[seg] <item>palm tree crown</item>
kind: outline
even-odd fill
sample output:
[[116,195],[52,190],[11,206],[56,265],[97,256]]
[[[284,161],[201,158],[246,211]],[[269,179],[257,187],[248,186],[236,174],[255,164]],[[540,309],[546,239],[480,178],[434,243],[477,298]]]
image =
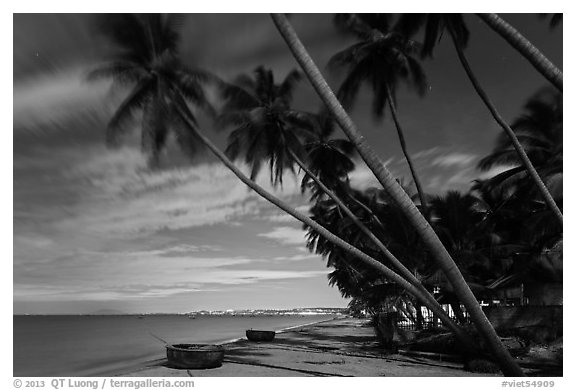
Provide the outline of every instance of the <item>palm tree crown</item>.
[[421,48],[421,54],[422,58],[432,57],[437,44],[447,30],[451,30],[454,34],[460,46],[465,48],[468,43],[470,34],[465,22],[462,14],[416,14],[410,13],[400,15],[394,25],[393,30],[397,31],[404,36],[409,38],[415,36],[422,28],[424,31],[423,44]]
[[89,79],[110,78],[117,84],[131,87],[130,92],[116,111],[108,125],[107,142],[112,145],[117,145],[127,122],[138,111],[143,111],[141,148],[150,158],[149,163],[153,168],[158,164],[160,153],[166,144],[170,129],[174,132],[178,143],[189,154],[195,153],[198,143],[193,139],[194,135],[178,122],[173,112],[176,103],[184,107],[187,101],[206,110],[210,108],[203,89],[204,82],[216,79],[207,72],[188,68],[181,63],[177,54],[179,35],[177,31],[181,18],[176,15],[147,14],[143,15],[122,14],[104,15],[101,21],[101,30],[117,48],[110,60],[89,74]]
[[334,55],[329,62],[330,67],[348,67],[348,73],[338,92],[338,97],[345,107],[350,107],[357,94],[362,83],[367,82],[374,92],[373,113],[380,118],[388,101],[388,88],[394,100],[398,84],[403,81],[409,86],[414,88],[420,95],[424,95],[427,90],[426,78],[422,68],[414,56],[419,53],[420,45],[415,41],[405,38],[399,33],[383,31],[378,28],[372,28],[369,36],[365,33],[359,35],[361,41]]
[[[561,187],[563,167],[563,117],[562,94],[548,88],[540,91],[528,100],[525,106],[525,113],[515,120],[512,124],[512,128],[534,166],[553,193],[556,199],[562,199]],[[501,185],[509,189],[516,187],[520,188],[532,196],[538,194],[527,174],[525,169],[510,140],[504,133],[498,137],[494,151],[479,162],[479,169],[487,170],[497,166],[514,166],[484,183],[491,188]]]
[[295,71],[290,72],[281,83],[275,84],[273,72],[263,67],[258,67],[254,72],[254,78],[244,75],[239,77],[235,84],[229,86],[225,93],[227,100],[218,121],[221,127],[233,126],[234,128],[229,137],[229,142],[226,152],[229,157],[233,159],[240,157],[251,167],[251,180],[255,179],[261,169],[264,162],[269,162],[271,183],[275,186],[282,183],[283,172],[286,168],[294,173],[294,163],[291,152],[299,156],[304,156],[303,140],[310,138],[312,128],[311,115],[291,109],[292,94],[301,77],[299,73]]
[[[323,111],[314,118],[317,124],[311,138],[304,146],[307,156],[308,167],[315,176],[329,188],[338,194],[344,193],[348,188],[348,174],[354,170],[355,164],[352,159],[356,151],[354,146],[348,139],[332,138],[336,129],[336,123],[327,112]],[[312,189],[312,199],[316,200],[322,197],[324,193],[316,184],[312,177],[306,173],[303,178],[301,183],[302,193],[308,189]]]

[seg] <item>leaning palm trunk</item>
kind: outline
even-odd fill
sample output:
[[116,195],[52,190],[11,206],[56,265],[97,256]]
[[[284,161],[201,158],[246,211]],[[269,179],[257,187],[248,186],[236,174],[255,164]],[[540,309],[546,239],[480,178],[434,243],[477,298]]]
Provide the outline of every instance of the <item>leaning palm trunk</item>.
[[[435,299],[410,270],[395,257],[375,234],[371,232],[365,224],[360,221],[356,215],[342,202],[340,198],[321,181],[300,159],[293,151],[289,150],[290,155],[297,165],[308,174],[317,185],[321,188],[323,192],[331,198],[337,205],[350,219],[376,246],[385,257],[390,261],[405,280],[421,291],[423,295],[427,297],[428,308],[431,305],[435,306],[437,311],[444,311]],[[456,332],[460,331],[453,321],[447,322],[442,318],[443,323],[452,330]],[[376,216],[372,216],[380,223]],[[356,202],[362,203],[356,200]]]
[[347,136],[356,147],[360,155],[399,208],[406,216],[427,246],[430,252],[452,285],[453,289],[466,307],[473,322],[491,350],[505,375],[514,376],[523,376],[524,374],[502,343],[452,258],[430,225],[422,215],[418,209],[367,143],[365,139],[357,130],[354,124],[332,91],[302,44],[285,15],[281,14],[271,14],[272,18],[282,36],[318,94]]
[[496,14],[477,14],[484,22],[500,35],[513,47],[519,52],[547,79],[558,89],[561,91],[563,90],[563,73],[542,53],[529,41],[512,26]]
[[460,61],[464,69],[474,88],[496,121],[502,128],[510,139],[521,161],[531,177],[546,203],[562,226],[563,220],[563,216],[561,211],[554,200],[548,189],[531,162],[515,133],[498,112],[486,93],[481,86],[470,66],[462,48],[453,30],[449,27],[449,31]]
[[434,313],[439,317],[446,326],[450,328],[461,343],[472,351],[478,349],[470,336],[459,327],[440,306],[433,298],[431,299],[420,290],[408,282],[402,277],[375,259],[371,257],[332,233],[309,217],[300,212],[281,200],[275,197],[245,175],[239,168],[234,165],[232,161],[205,136],[196,130],[196,126],[189,116],[186,109],[178,107],[178,112],[190,130],[194,132],[197,138],[229,169],[245,184],[253,190],[259,195],[268,201],[316,231],[327,240],[333,244],[339,247],[366,264],[382,273],[388,278],[406,290],[410,294],[422,302]]
[[327,195],[334,201],[337,205],[350,219],[377,247],[381,252],[395,267],[398,272],[411,284],[421,290],[424,295],[428,296],[429,300],[436,302],[432,295],[428,292],[418,279],[395,257],[375,234],[371,232],[365,224],[343,203],[341,199],[320,180],[300,159],[292,150],[289,150],[290,155],[297,165],[307,173],[322,190]]
[[411,158],[408,152],[403,130],[398,119],[396,109],[391,91],[388,85],[386,85],[386,92],[389,105],[398,135],[402,151],[407,162],[416,187],[420,200],[423,214],[425,218],[429,219],[429,210],[423,189],[420,181]]

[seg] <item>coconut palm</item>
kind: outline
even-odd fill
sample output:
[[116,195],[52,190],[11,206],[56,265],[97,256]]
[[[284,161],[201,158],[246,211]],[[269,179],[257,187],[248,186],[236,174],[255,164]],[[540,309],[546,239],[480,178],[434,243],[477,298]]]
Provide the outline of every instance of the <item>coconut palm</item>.
[[[477,14],[486,24],[500,35],[515,49],[521,54],[548,80],[561,92],[563,89],[563,72],[558,68],[542,53],[518,31],[497,14]],[[550,23],[552,27],[558,24],[563,14],[554,14]]]
[[469,34],[461,14],[401,14],[394,28],[408,36],[416,33],[421,29],[425,29],[426,33],[425,42],[431,42],[427,50],[422,52],[423,56],[431,55],[435,45],[445,31],[450,35],[459,59],[465,71],[475,90],[494,118],[510,139],[519,157],[542,196],[547,205],[553,212],[561,225],[563,218],[562,213],[545,184],[540,177],[515,134],[511,128],[500,114],[484,90],[471,68],[464,51],[468,41]]
[[[337,287],[343,297],[348,298],[352,297],[364,302],[364,306],[372,315],[382,310],[385,302],[395,302],[398,297],[404,296],[404,289],[380,273],[375,273],[372,269],[361,262],[349,258],[347,253],[332,245],[312,229],[308,229],[307,236],[307,246],[311,251],[321,255],[326,258],[328,267],[334,270],[328,275],[329,285]],[[319,200],[311,209],[312,218],[339,236],[345,237],[347,241],[374,257],[382,261],[386,260],[375,245],[363,234],[356,229],[354,223],[346,216],[340,216],[332,200],[323,201]],[[368,227],[374,230],[376,234],[380,236],[384,234],[379,227],[370,224],[369,215],[364,215]],[[359,214],[363,209],[353,210]],[[402,307],[403,299],[397,302]],[[362,194],[356,195],[362,199]]]
[[279,32],[285,40],[293,55],[304,71],[319,96],[326,105],[328,110],[357,149],[360,155],[393,200],[397,207],[404,212],[416,231],[421,235],[423,241],[452,284],[459,298],[467,308],[472,320],[485,340],[506,375],[522,376],[523,372],[507,351],[483,311],[453,260],[431,227],[412,201],[396,181],[362,136],[330,88],[316,65],[300,41],[292,26],[284,14],[271,14],[272,18]]
[[381,273],[404,289],[410,294],[422,302],[434,313],[439,316],[442,322],[453,332],[460,342],[472,351],[476,349],[476,344],[465,331],[456,325],[444,310],[434,300],[429,298],[421,289],[408,282],[401,276],[371,256],[347,242],[317,222],[273,195],[247,176],[219,149],[204,135],[198,130],[188,111],[188,107],[184,101],[176,101],[175,109],[183,122],[187,125],[189,130],[195,133],[195,137],[219,159],[241,181],[263,198],[311,228],[332,245],[344,251],[350,256],[358,259],[370,267]]
[[351,202],[369,214],[378,224],[383,225],[370,208],[363,203],[354,195],[354,191],[350,186],[350,181],[348,175],[354,168],[355,164],[352,159],[356,154],[356,150],[353,144],[347,139],[333,138],[333,134],[336,130],[336,123],[324,109],[319,114],[315,115],[316,124],[312,139],[304,145],[307,157],[307,165],[312,174],[304,173],[301,184],[302,194],[309,190],[312,194],[312,200],[316,201],[328,196],[312,177],[315,176],[340,198]]
[[[518,139],[532,162],[549,188],[553,189],[555,199],[562,199],[563,145],[563,118],[562,95],[549,89],[542,89],[530,98],[525,105],[525,113],[513,122],[511,126]],[[479,161],[478,167],[485,171],[498,166],[511,167],[484,183],[490,187],[499,185],[521,187],[521,193],[534,197],[534,188],[509,139],[502,134],[498,139],[494,151]]]
[[[549,210],[543,207],[542,203],[524,195],[528,191],[521,188],[512,188],[501,186],[492,187],[478,182],[474,187],[488,208],[482,223],[495,239],[495,244],[490,247],[492,280],[487,278],[483,284],[486,288],[484,292],[489,296],[492,288],[501,287],[511,283],[517,285],[521,283],[541,284],[547,281],[557,282],[562,280],[562,256],[557,256],[555,248],[562,239],[562,227],[554,223],[554,219]],[[519,230],[518,226],[524,227]]]
[[152,169],[158,166],[161,152],[165,146],[171,131],[175,134],[177,142],[188,155],[196,154],[198,143],[192,140],[193,135],[171,119],[175,116],[168,102],[174,94],[202,109],[211,110],[203,88],[205,83],[216,80],[214,76],[204,71],[188,68],[180,62],[177,55],[178,33],[181,18],[177,15],[148,14],[144,15],[121,14],[101,15],[101,30],[116,47],[110,60],[90,73],[88,79],[111,78],[116,85],[130,88],[130,92],[120,105],[109,122],[106,139],[109,145],[117,145],[127,128],[126,123],[132,119],[136,112],[142,111],[141,132],[141,145],[143,152],[149,156],[149,165]]
[[[284,169],[293,170],[294,163],[305,172],[305,180],[311,180],[316,187],[336,203],[338,212],[343,211],[359,235],[365,235],[395,267],[406,280],[421,290],[433,305],[433,298],[414,275],[394,256],[374,234],[350,209],[348,205],[315,174],[308,166],[302,143],[311,138],[314,127],[313,116],[290,109],[292,92],[299,78],[297,73],[291,72],[282,83],[275,85],[272,71],[260,67],[255,70],[255,77],[241,76],[237,84],[229,87],[227,94],[229,98],[219,121],[221,126],[231,125],[236,126],[229,136],[229,143],[226,154],[233,159],[240,157],[251,167],[251,180],[255,179],[263,163],[268,162],[271,170],[270,178],[273,185],[281,184]],[[333,185],[340,180],[335,174],[329,175],[324,172]],[[330,146],[338,145],[345,148],[346,143],[333,141]],[[356,205],[363,204],[350,195]],[[325,149],[323,155],[315,157],[328,157]],[[338,155],[341,162],[344,156]],[[340,193],[344,192],[340,184]],[[325,133],[329,131],[325,129],[321,129]],[[344,162],[345,168],[350,166]],[[363,211],[370,209],[365,206]]]
[[[312,138],[308,140],[304,145],[307,157],[307,165],[311,172],[322,182],[329,188],[333,190],[338,196],[342,197],[349,194],[349,173],[353,171],[355,167],[353,159],[355,155],[355,147],[349,140],[343,139],[333,138],[337,125],[327,112],[323,111],[314,116],[315,124],[314,130],[311,134]],[[309,174],[305,174],[301,183],[301,188],[303,193],[307,190],[312,191],[312,200],[317,201],[326,195]]]
[[[168,83],[163,90],[164,94],[162,99],[155,100],[163,103],[159,106],[168,113],[175,115],[170,118],[177,126],[178,130],[185,129],[186,140],[190,143],[186,147],[194,148],[201,146],[205,146],[229,169],[244,183],[265,199],[302,222],[312,227],[337,246],[345,250],[352,256],[357,257],[402,286],[410,293],[427,304],[433,312],[437,313],[454,332],[461,342],[473,349],[474,344],[470,337],[457,326],[438,305],[428,301],[428,297],[424,296],[421,291],[410,284],[397,274],[381,263],[336,236],[308,217],[272,195],[246,176],[232,161],[205,136],[199,131],[195,117],[188,104],[188,97],[193,104],[198,100],[193,96],[200,96],[198,91],[183,91],[174,83]],[[146,46],[145,42],[151,34],[138,34],[134,35],[132,31],[123,31],[122,26],[130,25],[130,21],[125,23],[124,17],[138,26],[141,21],[140,17],[127,15],[113,19],[120,22],[107,28],[118,29],[117,34],[106,30],[106,33],[111,35],[113,42],[119,42],[126,46],[126,51],[137,53],[128,57],[139,58],[138,50]],[[131,107],[129,103],[134,101],[142,103],[148,101],[140,97],[143,92],[142,88],[136,88],[120,107],[119,111],[124,112],[127,107]],[[115,73],[111,70],[124,70],[125,64],[118,62],[118,64],[112,63],[100,71],[101,75]],[[159,79],[155,74],[151,74],[141,82],[147,82],[149,78]],[[161,70],[169,75],[171,69],[158,68],[154,71]],[[154,29],[150,26],[145,32],[150,32]],[[155,85],[159,87],[162,83],[158,81]],[[159,46],[155,45],[153,45],[155,51]],[[179,64],[176,58],[173,64]],[[149,121],[149,116],[144,119]],[[125,114],[120,117],[129,116]],[[161,118],[166,119],[167,115]]]
[[406,37],[411,37],[415,35],[423,29],[425,33],[423,39],[423,43],[421,51],[422,58],[431,58],[437,45],[445,32],[449,29],[453,30],[460,44],[465,48],[468,44],[470,33],[466,25],[462,14],[442,14],[438,13],[430,14],[421,14],[412,13],[408,14],[400,14],[392,28],[394,30]]
[[251,167],[251,179],[254,180],[260,171],[263,163],[268,163],[270,168],[270,180],[273,185],[282,185],[282,180],[285,169],[294,172],[294,158],[302,159],[304,154],[303,140],[309,138],[312,125],[308,122],[306,114],[291,109],[292,93],[301,76],[297,71],[290,72],[281,83],[276,85],[272,71],[261,66],[254,71],[254,78],[242,75],[237,81],[238,85],[232,85],[227,88],[227,101],[219,118],[219,123],[221,127],[235,126],[229,137],[229,142],[226,151],[227,155],[234,160],[240,157]]
[[372,89],[374,97],[373,104],[373,114],[378,118],[383,117],[385,106],[389,107],[396,128],[402,151],[407,162],[419,195],[424,215],[427,215],[427,203],[421,183],[407,148],[404,132],[398,118],[396,107],[396,92],[400,83],[404,83],[416,90],[422,97],[427,90],[426,76],[414,55],[420,52],[420,44],[396,33],[387,31],[386,18],[377,19],[378,24],[369,19],[365,22],[366,16],[360,15],[356,18],[352,15],[348,24],[352,24],[351,30],[359,37],[361,41],[334,55],[329,62],[330,67],[347,67],[347,75],[339,88],[337,96],[346,108],[351,109],[361,85],[366,82]]
[[493,235],[489,228],[490,224],[486,222],[485,217],[489,207],[479,198],[470,193],[462,194],[457,191],[450,191],[443,196],[436,196],[431,201],[432,214],[434,219],[433,225],[440,238],[466,277],[470,284],[482,285],[498,276],[506,269],[506,264],[498,264],[497,260],[491,257],[491,247],[499,242],[498,237]]

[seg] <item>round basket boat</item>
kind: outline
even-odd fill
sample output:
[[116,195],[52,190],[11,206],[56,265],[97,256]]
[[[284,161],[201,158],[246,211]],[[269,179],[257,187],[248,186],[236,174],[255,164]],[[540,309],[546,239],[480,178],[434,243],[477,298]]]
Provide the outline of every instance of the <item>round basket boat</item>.
[[274,339],[275,335],[275,331],[255,330],[249,329],[251,330],[246,330],[246,336],[248,340],[253,341],[271,341]]
[[216,368],[221,366],[224,356],[224,348],[219,345],[197,344],[175,344],[175,345],[166,345],[167,353],[167,358],[170,365],[177,368],[194,369],[199,369]]

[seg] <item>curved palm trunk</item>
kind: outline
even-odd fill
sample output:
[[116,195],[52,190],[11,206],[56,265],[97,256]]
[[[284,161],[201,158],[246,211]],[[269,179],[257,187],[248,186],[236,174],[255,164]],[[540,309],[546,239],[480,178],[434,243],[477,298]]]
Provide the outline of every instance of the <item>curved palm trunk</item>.
[[300,168],[304,170],[316,183],[321,188],[323,192],[327,194],[361,231],[371,240],[388,260],[395,266],[397,271],[410,283],[421,290],[423,293],[429,297],[430,301],[435,301],[432,295],[428,292],[417,278],[390,252],[380,239],[378,239],[358,217],[342,202],[340,198],[321,181],[300,159],[292,150],[289,150],[290,155]]
[[355,197],[351,194],[348,194],[347,197],[354,203],[360,207],[368,213],[380,227],[384,229],[384,226],[380,219],[374,213],[370,208]]
[[410,156],[408,152],[403,130],[399,122],[396,109],[391,91],[388,85],[386,85],[386,92],[389,105],[398,135],[402,151],[407,162],[417,190],[420,200],[424,217],[427,219],[429,218],[429,210],[426,198],[419,177],[416,172],[414,165]]
[[289,22],[283,14],[271,14],[272,18],[282,36],[318,94],[347,136],[355,145],[359,153],[385,189],[419,234],[452,285],[459,298],[465,305],[478,330],[484,338],[505,375],[514,376],[523,376],[523,372],[504,346],[463,277],[457,266],[431,227],[411,200],[367,143],[365,138],[358,132],[353,122],[341,105],[302,44]]
[[513,47],[519,52],[547,79],[558,89],[561,91],[563,90],[563,73],[542,53],[529,41],[512,26],[496,14],[477,14],[485,23],[500,35]]
[[329,241],[364,262],[369,266],[374,268],[396,283],[417,299],[424,303],[433,312],[451,329],[462,344],[474,351],[476,350],[476,345],[469,335],[456,325],[448,315],[432,297],[432,301],[419,289],[412,285],[399,275],[381,263],[335,235],[313,220],[281,200],[275,197],[246,176],[240,169],[235,166],[231,160],[206,137],[196,130],[194,123],[190,120],[186,112],[178,107],[178,112],[188,126],[202,143],[229,169],[245,184],[266,200],[278,207],[303,223],[309,226]]
[[448,29],[451,36],[460,61],[464,69],[474,88],[496,121],[505,132],[510,139],[523,164],[540,192],[545,202],[552,211],[562,226],[563,220],[563,216],[561,211],[557,205],[549,191],[531,162],[518,138],[512,129],[501,116],[481,86],[470,66],[461,46],[451,28]]
[[348,198],[348,199],[368,213],[375,222],[384,230],[384,225],[377,215],[366,205],[355,197],[351,192],[352,190],[350,186],[349,181],[345,182],[347,183],[341,185],[342,189],[337,191],[338,190],[333,191],[336,195],[338,191],[342,191],[342,194]]

